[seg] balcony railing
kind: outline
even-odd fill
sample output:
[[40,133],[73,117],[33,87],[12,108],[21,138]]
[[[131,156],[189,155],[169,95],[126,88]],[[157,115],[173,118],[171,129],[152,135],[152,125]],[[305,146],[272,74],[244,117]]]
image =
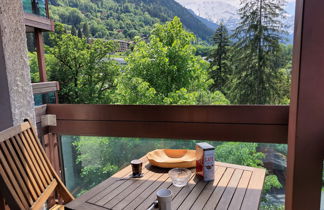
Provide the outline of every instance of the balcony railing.
[[59,91],[59,83],[55,81],[50,81],[52,82],[44,82],[36,83],[32,83],[32,87],[34,96],[34,100],[35,106],[39,106],[45,104],[53,104],[58,103],[58,98],[57,91]]
[[24,21],[26,26],[26,31],[29,32],[34,32],[35,28],[39,29],[43,31],[54,31],[54,22],[49,18],[48,1],[49,0],[22,0],[23,7],[25,15]]
[[154,138],[193,139],[202,140],[243,141],[269,143],[287,143],[288,106],[182,106],[120,105],[78,105],[56,104],[51,104],[47,106],[47,113],[57,115],[57,126],[50,128],[52,133],[71,135],[98,136],[131,137]]
[[[98,183],[92,183],[91,176],[91,169],[96,166],[84,160],[80,162],[76,155],[92,156],[88,152],[95,152],[99,160],[108,159],[107,155],[100,155],[98,148],[103,149],[99,144],[111,144],[111,150],[119,149],[118,160],[109,158],[109,164],[115,165],[110,169],[112,173],[131,159],[137,158],[150,150],[163,147],[174,148],[179,146],[194,149],[194,140],[203,141],[209,140],[214,146],[219,145],[223,142],[252,142],[265,143],[259,149],[270,151],[267,143],[287,144],[288,122],[288,106],[168,106],[132,105],[82,105],[48,104],[46,108],[46,114],[54,114],[57,118],[57,126],[49,127],[47,132],[61,137],[60,147],[61,171],[71,191],[76,195]],[[271,164],[269,170],[279,170],[272,167],[275,153],[272,152],[264,165]],[[278,176],[284,187],[285,179],[285,165]],[[97,171],[97,177],[107,178],[111,173]],[[283,187],[282,190],[276,191],[271,195],[284,194]],[[124,158],[123,154],[127,148],[131,150]],[[52,138],[48,141],[58,141]],[[49,147],[48,151],[55,151]],[[109,152],[105,150],[102,154]]]
[[[153,140],[154,144],[160,141],[159,139],[170,139],[174,143],[176,139],[181,139],[191,145],[191,139],[202,141],[208,140],[213,141],[232,142],[255,142],[261,145],[260,151],[269,155],[264,166],[268,168],[269,164],[277,164],[277,160],[280,155],[278,151],[272,152],[271,147],[278,147],[274,144],[287,144],[289,107],[287,106],[161,106],[139,105],[85,105],[49,104],[46,108],[45,114],[54,114],[57,118],[57,126],[49,127],[45,130],[51,135],[47,139],[48,144],[52,144],[59,147],[62,144],[71,144],[69,158],[71,159],[65,159],[67,154],[64,150],[65,155],[54,156],[53,163],[58,163],[58,159],[69,167],[69,164],[73,163],[73,147],[77,146],[79,140],[85,141],[100,140],[100,136],[116,142],[128,140],[120,137],[134,138],[144,142],[148,138]],[[287,180],[285,169],[285,157],[281,165],[284,166],[278,176],[279,180],[284,182]],[[65,171],[68,180],[75,175],[70,171]],[[316,173],[315,171],[304,171],[303,174]],[[60,144],[55,136],[62,136]],[[286,198],[291,195],[291,191],[286,191]],[[59,169],[64,175],[64,168]],[[283,196],[284,191],[280,191],[279,194]],[[288,168],[294,167],[288,163]],[[75,192],[81,189],[71,189]],[[267,146],[270,142],[273,146]],[[297,190],[300,186],[295,185]],[[304,156],[308,155],[306,150]],[[272,173],[277,174],[278,170]],[[47,150],[54,151],[52,148]],[[71,137],[73,141],[78,140],[73,143]]]

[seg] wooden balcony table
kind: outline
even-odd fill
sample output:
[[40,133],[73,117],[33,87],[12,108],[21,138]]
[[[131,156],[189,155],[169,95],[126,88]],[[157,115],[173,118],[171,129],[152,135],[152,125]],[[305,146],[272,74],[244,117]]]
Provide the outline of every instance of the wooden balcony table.
[[255,168],[224,163],[219,162],[215,162],[215,180],[210,182],[205,182],[198,176],[196,176],[194,172],[187,186],[180,188],[173,186],[166,169],[158,168],[150,165],[146,158],[142,158],[144,176],[141,178],[128,178],[132,172],[130,165],[115,174],[80,197],[71,202],[66,205],[67,209],[89,210],[120,209],[133,209],[146,210],[156,199],[156,193],[159,189],[168,188],[173,192],[172,209],[181,209],[185,210],[194,209],[200,210],[201,209],[238,209],[251,210],[258,209],[265,175],[265,169]]

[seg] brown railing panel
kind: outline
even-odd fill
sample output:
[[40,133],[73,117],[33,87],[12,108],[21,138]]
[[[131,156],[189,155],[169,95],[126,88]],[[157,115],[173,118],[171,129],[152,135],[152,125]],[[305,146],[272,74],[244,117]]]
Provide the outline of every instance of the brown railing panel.
[[59,83],[56,81],[49,81],[51,82],[46,82],[32,83],[33,94],[41,94],[51,92],[55,92],[59,90]]
[[52,104],[47,106],[47,114],[57,114],[57,127],[50,127],[50,132],[68,135],[103,136],[132,137],[161,138],[190,139],[233,141],[267,142],[272,143],[287,143],[287,138],[288,106],[162,106],[140,105],[80,105]]
[[24,22],[27,27],[36,28],[40,29],[43,31],[54,31],[54,21],[48,18],[32,14],[24,12]]
[[167,105],[101,105],[79,104],[48,104],[47,111],[48,114],[56,114],[58,120],[62,120],[111,121],[139,121],[170,122],[194,122],[234,124],[260,124],[283,125],[287,125],[289,108],[288,106],[211,106]]

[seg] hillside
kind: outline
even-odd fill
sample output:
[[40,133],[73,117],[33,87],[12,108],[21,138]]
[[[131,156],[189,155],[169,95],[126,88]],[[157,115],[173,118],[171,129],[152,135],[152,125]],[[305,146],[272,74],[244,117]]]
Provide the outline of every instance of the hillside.
[[183,24],[186,29],[192,32],[198,37],[203,40],[209,40],[213,33],[213,31],[204,24],[194,15],[174,0],[49,0],[51,16],[55,21],[63,23],[70,26],[68,30],[73,30],[78,33],[82,33],[93,37],[111,39],[131,39],[135,36],[147,36],[151,30],[151,26],[159,22],[164,22],[170,20],[175,16],[179,16]]

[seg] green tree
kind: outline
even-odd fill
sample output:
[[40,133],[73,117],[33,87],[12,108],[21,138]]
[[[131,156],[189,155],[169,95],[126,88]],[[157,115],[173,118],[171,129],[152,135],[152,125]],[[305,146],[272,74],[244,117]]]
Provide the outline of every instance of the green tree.
[[118,73],[118,67],[116,63],[110,59],[109,53],[113,52],[115,47],[113,42],[108,42],[97,39],[89,43],[85,39],[81,39],[75,36],[68,34],[52,34],[51,37],[54,47],[47,49],[48,53],[55,57],[55,63],[49,67],[50,69],[50,80],[59,81],[62,89],[59,91],[60,103],[91,103],[95,104],[100,103],[110,103],[111,101],[110,94],[114,87],[113,82]]
[[77,36],[77,31],[75,27],[73,26],[72,25],[71,31],[71,35],[76,36]]
[[232,72],[230,60],[230,46],[231,44],[229,36],[228,31],[225,25],[221,22],[214,35],[213,40],[215,48],[212,50],[208,58],[209,58],[210,62],[210,73],[211,77],[214,81],[214,83],[211,87],[212,90],[219,90],[223,92],[224,92],[224,88],[226,84],[229,80],[229,78]]
[[212,48],[212,46],[208,45],[204,43],[205,44],[197,44],[193,46],[196,48],[196,53],[197,57],[198,55],[204,57],[208,57],[208,55],[209,55]]
[[264,158],[264,154],[256,151],[258,144],[254,143],[228,142],[230,143],[224,143],[221,145],[217,147],[215,152],[216,156],[215,156],[218,161],[225,162],[242,165],[254,167],[259,167],[263,165],[262,159]]
[[[36,52],[29,52],[28,54],[30,71],[31,77],[31,82],[35,83],[40,82],[39,72],[38,61]],[[55,65],[55,59],[53,56],[49,54],[45,54],[46,68],[47,66],[46,72],[47,70],[47,74],[50,74],[50,70],[53,65]]]
[[219,92],[210,92],[209,87],[213,81],[209,78],[208,71],[208,63],[199,56],[195,56],[195,49],[191,43],[195,40],[195,36],[183,29],[182,24],[179,18],[175,17],[173,20],[163,25],[159,24],[155,25],[148,42],[138,40],[132,53],[128,56],[127,60],[128,64],[124,70],[122,76],[117,80],[116,103],[131,104],[228,104],[227,99]]
[[241,21],[239,25],[235,30],[233,37],[236,42],[234,46],[233,60],[235,69],[234,69],[231,88],[228,95],[232,102],[239,104],[269,104],[274,103],[274,99],[278,92],[279,87],[277,85],[280,80],[279,68],[277,62],[280,58],[280,46],[281,34],[285,33],[285,26],[281,21],[284,17],[284,1],[278,0],[241,0],[242,8],[238,11],[241,17]]
[[278,92],[274,97],[274,101],[273,99],[274,104],[287,104],[287,106],[290,102],[290,96],[291,80],[292,60],[292,45],[285,45],[281,44],[280,48],[281,48],[279,57],[276,63],[276,64],[279,69],[279,78],[281,78],[276,81],[277,82],[276,86],[278,87]]
[[78,31],[77,36],[80,38],[84,37],[83,36],[81,29],[79,27]]
[[87,23],[85,23],[84,22],[82,31],[85,37],[88,38],[90,37],[90,32],[89,27]]
[[31,53],[30,51],[28,54],[29,63],[31,78],[31,82],[33,83],[40,82],[39,73],[38,65],[37,60],[37,56],[35,52]]

